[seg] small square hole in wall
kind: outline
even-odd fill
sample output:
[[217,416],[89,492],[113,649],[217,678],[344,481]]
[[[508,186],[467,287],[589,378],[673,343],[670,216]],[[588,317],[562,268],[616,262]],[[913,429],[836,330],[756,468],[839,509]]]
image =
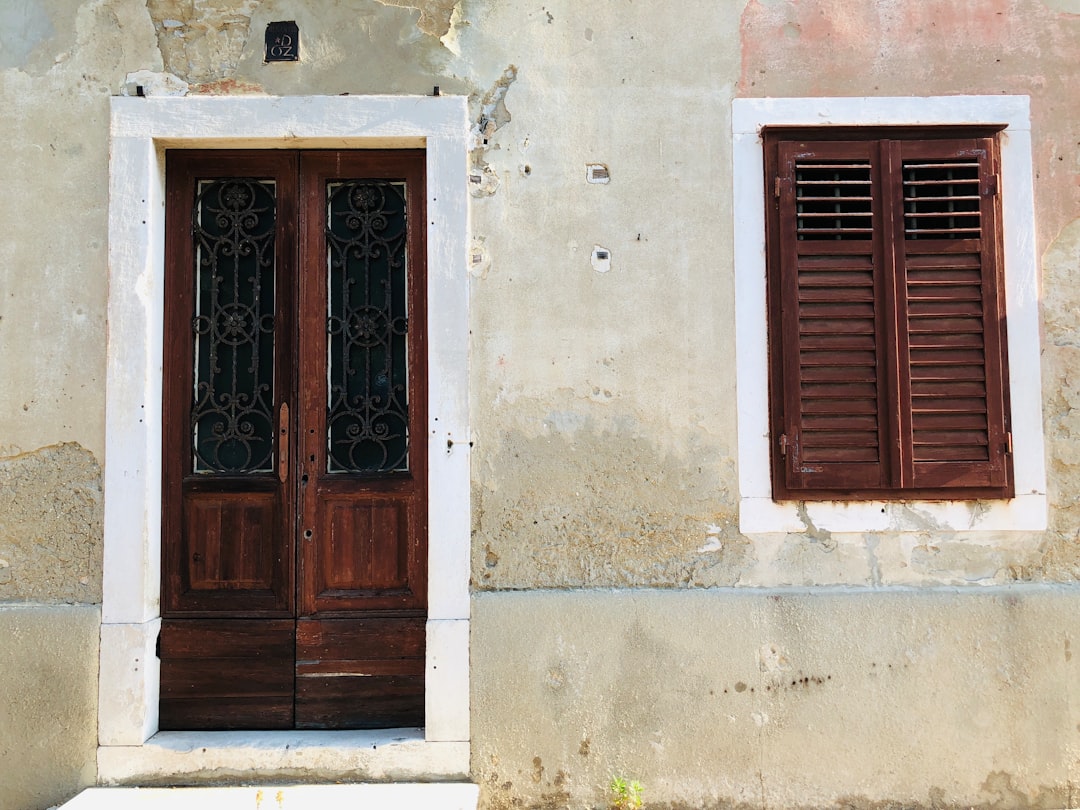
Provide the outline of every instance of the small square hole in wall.
[[266,28],[264,61],[268,63],[275,62],[298,61],[299,41],[298,24],[294,21],[279,21],[269,23]]

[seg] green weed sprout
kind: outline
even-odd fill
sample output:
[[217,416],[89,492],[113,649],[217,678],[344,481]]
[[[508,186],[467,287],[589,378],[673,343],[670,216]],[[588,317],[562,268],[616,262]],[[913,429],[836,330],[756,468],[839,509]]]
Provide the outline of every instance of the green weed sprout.
[[609,788],[611,795],[611,810],[640,810],[643,806],[643,786],[636,780],[629,781],[622,777],[614,777],[611,781]]

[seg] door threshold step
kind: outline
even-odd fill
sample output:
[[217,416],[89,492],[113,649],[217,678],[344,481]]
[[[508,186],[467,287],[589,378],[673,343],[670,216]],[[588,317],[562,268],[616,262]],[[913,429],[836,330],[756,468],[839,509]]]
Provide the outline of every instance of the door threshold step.
[[358,784],[151,788],[135,787],[96,787],[85,790],[56,810],[215,810],[335,810],[339,808],[363,808],[367,810],[405,810],[435,808],[439,810],[477,810],[479,786],[472,783],[362,783]]

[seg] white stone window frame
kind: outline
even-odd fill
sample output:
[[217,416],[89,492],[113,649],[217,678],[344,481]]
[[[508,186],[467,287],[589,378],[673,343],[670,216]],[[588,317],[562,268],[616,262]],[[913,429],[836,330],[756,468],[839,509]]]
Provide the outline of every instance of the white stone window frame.
[[[1039,285],[1036,249],[1029,97],[1001,95],[991,96],[798,98],[735,99],[732,104],[734,253],[736,286],[736,352],[740,531],[748,535],[819,530],[834,532],[879,532],[911,530],[932,525],[944,531],[1001,532],[1042,531],[1048,526],[1040,374]],[[970,501],[773,501],[771,487],[769,433],[765,218],[766,193],[762,131],[767,126],[920,126],[1005,124],[1000,136],[1004,260],[1015,493],[1013,499]]]
[[[105,536],[100,661],[98,779],[102,783],[168,778],[217,771],[279,773],[297,770],[395,780],[464,779],[469,774],[469,615],[470,473],[468,391],[468,284],[467,101],[462,97],[340,96],[336,97],[118,97],[111,99],[109,189],[109,276],[105,459]],[[154,650],[159,632],[165,175],[164,155],[167,148],[321,148],[344,149],[421,148],[426,149],[429,371],[429,576],[424,728],[369,732],[158,732],[159,663]]]

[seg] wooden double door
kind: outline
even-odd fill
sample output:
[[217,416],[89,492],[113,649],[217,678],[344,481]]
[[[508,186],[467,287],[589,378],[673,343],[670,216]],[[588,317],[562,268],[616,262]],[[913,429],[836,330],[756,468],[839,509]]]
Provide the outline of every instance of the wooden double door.
[[160,728],[171,729],[373,728],[423,725],[427,534],[424,157],[422,151],[170,151],[167,155],[162,597]]

